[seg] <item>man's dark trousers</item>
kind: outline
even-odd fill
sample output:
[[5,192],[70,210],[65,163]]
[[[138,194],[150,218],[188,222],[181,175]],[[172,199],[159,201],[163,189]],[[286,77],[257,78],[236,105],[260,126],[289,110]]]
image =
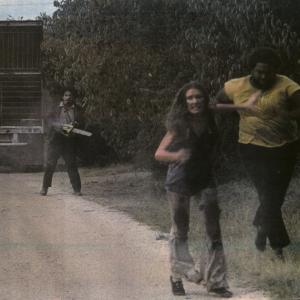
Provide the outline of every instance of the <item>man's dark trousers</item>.
[[260,203],[255,216],[253,226],[261,226],[263,231],[269,239],[270,245],[273,249],[285,247],[291,242],[285,226],[282,215],[281,208],[285,199],[286,192],[290,182],[296,161],[297,149],[297,143],[293,142],[280,147],[272,148],[263,147],[249,144],[240,144],[239,149],[245,167],[258,193]]
[[75,192],[81,192],[81,182],[78,170],[76,159],[76,141],[75,137],[66,137],[62,135],[57,136],[49,142],[47,154],[47,162],[44,176],[43,181],[43,187],[46,188],[51,187],[53,174],[55,170],[57,163],[58,159],[62,156],[65,162],[72,187]]

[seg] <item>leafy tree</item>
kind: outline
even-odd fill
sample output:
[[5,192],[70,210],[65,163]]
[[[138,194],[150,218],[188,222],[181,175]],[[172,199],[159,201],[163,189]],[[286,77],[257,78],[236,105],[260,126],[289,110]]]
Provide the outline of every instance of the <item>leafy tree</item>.
[[[296,33],[292,31],[290,26],[279,19],[272,9],[275,0],[266,1],[232,0],[225,1],[219,0],[151,0],[62,0],[54,2],[57,8],[52,17],[44,16],[45,32],[45,39],[43,47],[45,77],[54,90],[58,86],[73,85],[80,96],[88,101],[88,112],[92,123],[97,123],[101,133],[122,158],[129,158],[141,152],[151,152],[161,133],[162,123],[166,111],[177,89],[188,80],[197,79],[201,80],[213,96],[228,78],[242,75],[245,71],[242,58],[253,47],[264,45],[272,46],[279,51],[284,60],[282,72],[289,75],[297,74],[295,62],[299,57],[300,42]],[[233,119],[226,117],[224,138],[227,145],[234,145],[232,131]],[[227,152],[233,151],[233,147],[228,147]]]

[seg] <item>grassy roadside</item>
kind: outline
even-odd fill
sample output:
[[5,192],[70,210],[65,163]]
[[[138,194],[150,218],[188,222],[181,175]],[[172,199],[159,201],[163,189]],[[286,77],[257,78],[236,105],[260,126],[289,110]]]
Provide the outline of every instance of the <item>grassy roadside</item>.
[[[251,224],[257,204],[256,195],[250,183],[246,179],[218,186],[219,199],[222,212],[221,219],[225,248],[230,277],[242,285],[249,286],[269,291],[274,299],[300,299],[300,192],[297,188],[300,183],[300,178],[294,178],[288,193],[287,200],[283,209],[284,215],[292,240],[292,245],[285,250],[287,260],[285,264],[275,261],[271,251],[260,253],[254,247],[254,240],[255,232]],[[149,172],[135,170],[129,165],[122,165],[101,169],[83,169],[85,198],[127,213],[138,221],[146,224],[159,231],[168,232],[170,227],[168,206],[163,188],[163,182],[153,179]],[[192,252],[204,246],[199,243],[199,236],[205,238],[203,220],[194,201],[191,207],[190,240]]]

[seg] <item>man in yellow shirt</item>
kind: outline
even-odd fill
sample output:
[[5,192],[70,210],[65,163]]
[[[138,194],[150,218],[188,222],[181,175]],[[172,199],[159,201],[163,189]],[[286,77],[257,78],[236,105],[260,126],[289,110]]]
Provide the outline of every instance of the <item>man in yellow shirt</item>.
[[257,210],[253,224],[257,227],[257,234],[255,242],[257,249],[261,251],[265,250],[267,237],[271,247],[279,258],[284,259],[282,249],[290,243],[290,241],[282,216],[281,208],[293,171],[296,160],[296,149],[299,132],[298,122],[300,118],[300,86],[286,76],[276,74],[280,64],[280,58],[274,50],[269,48],[257,48],[252,51],[248,58],[249,66],[252,70],[250,75],[228,81],[217,95],[217,100],[221,109],[233,106],[243,106],[252,97],[253,101],[247,110],[239,110],[240,119],[239,126],[239,147],[242,159],[247,171],[257,190],[260,204]]

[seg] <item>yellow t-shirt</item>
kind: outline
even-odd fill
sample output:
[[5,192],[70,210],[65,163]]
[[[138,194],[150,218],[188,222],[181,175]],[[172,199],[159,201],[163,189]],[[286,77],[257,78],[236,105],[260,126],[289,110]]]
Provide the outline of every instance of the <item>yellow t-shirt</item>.
[[[276,75],[276,82],[272,88],[263,92],[256,104],[259,112],[254,114],[244,112],[240,112],[239,133],[239,142],[245,144],[253,144],[266,147],[277,147],[296,140],[299,138],[299,134],[297,122],[279,115],[276,111],[281,110],[287,110],[289,105],[288,100],[293,93],[300,89],[299,85],[287,77],[282,75]],[[240,104],[246,102],[250,96],[259,90],[250,84],[250,75],[248,76],[231,80],[225,83],[224,90],[229,99],[232,100],[234,104]]]

